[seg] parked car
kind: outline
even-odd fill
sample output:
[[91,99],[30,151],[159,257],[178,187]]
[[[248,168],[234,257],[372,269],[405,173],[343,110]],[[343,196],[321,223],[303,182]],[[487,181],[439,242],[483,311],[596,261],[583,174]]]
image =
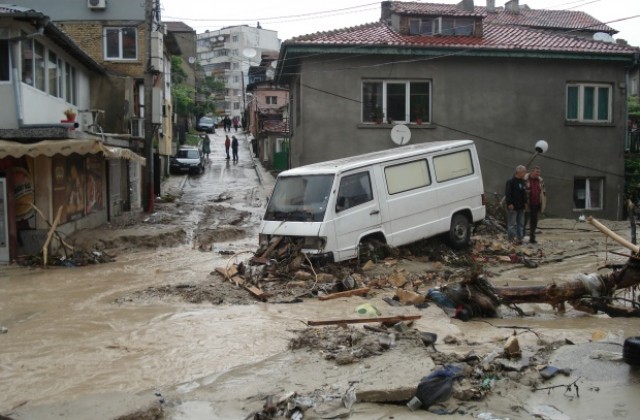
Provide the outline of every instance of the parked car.
[[170,160],[170,171],[173,173],[181,173],[185,172],[192,173],[203,173],[204,171],[205,162],[204,155],[199,148],[192,146],[181,146],[174,157],[173,155]]
[[214,119],[215,118],[203,116],[205,117],[201,117],[196,126],[197,131],[203,131],[209,133],[215,133],[216,123]]
[[472,140],[456,140],[425,143],[407,146],[294,168],[279,174],[260,227],[260,246],[266,245],[276,236],[285,237],[302,246],[303,252],[334,261],[340,261],[358,257],[373,246],[384,244],[396,247],[440,234],[446,234],[452,246],[458,248],[466,246],[470,243],[471,225],[484,220],[485,214],[483,183],[476,148]]

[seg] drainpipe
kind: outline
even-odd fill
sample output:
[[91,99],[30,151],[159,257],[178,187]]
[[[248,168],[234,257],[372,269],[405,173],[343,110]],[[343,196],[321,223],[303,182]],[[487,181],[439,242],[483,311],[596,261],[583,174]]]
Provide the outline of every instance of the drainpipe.
[[79,126],[78,122],[60,123],[28,124],[24,124],[24,119],[21,92],[19,71],[18,70],[18,64],[15,56],[14,49],[17,43],[15,40],[9,47],[10,60],[12,64],[12,86],[13,84],[15,102],[17,119],[18,119],[18,125],[20,129],[37,128],[78,128]]

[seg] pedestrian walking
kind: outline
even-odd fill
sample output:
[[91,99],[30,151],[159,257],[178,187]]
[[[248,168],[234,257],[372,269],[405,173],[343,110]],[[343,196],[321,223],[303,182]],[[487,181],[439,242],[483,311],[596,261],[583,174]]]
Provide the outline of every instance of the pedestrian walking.
[[211,142],[209,136],[205,133],[202,137],[202,144],[203,154],[207,157],[205,158],[209,159],[209,155],[211,151],[210,148],[210,144]]
[[525,220],[524,224],[525,230],[528,223],[530,232],[529,237],[529,243],[536,244],[536,233],[539,217],[539,215],[545,211],[546,203],[546,191],[544,182],[541,176],[541,170],[539,166],[535,166],[531,171],[524,176],[525,186],[527,198],[527,210],[525,214]]
[[236,162],[238,161],[238,138],[237,140],[236,136],[232,136],[232,140],[231,145],[233,157],[233,161]]
[[239,121],[238,117],[237,116],[233,118],[233,125],[236,133],[238,131]]
[[230,140],[228,135],[227,134],[225,141],[224,145],[225,145],[226,156],[226,160],[229,160],[230,158],[229,150],[231,145],[231,140]]
[[225,132],[230,132],[231,130],[231,121],[229,117],[230,116],[225,116],[224,121],[224,126]]
[[505,200],[507,207],[508,240],[521,245],[524,235],[524,214],[526,206],[526,188],[524,178],[526,171],[526,167],[522,165],[517,165],[514,176],[506,182],[505,191]]

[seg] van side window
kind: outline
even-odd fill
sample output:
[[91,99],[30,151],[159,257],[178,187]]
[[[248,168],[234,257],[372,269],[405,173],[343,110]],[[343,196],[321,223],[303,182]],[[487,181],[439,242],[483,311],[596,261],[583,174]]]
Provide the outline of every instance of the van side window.
[[437,156],[433,158],[436,179],[438,182],[442,182],[454,179],[473,174],[474,170],[470,150],[464,150],[458,152]]
[[386,167],[384,171],[386,180],[388,193],[391,195],[427,186],[431,184],[430,174],[427,161],[424,159],[419,160]]
[[359,205],[367,202],[373,200],[372,190],[369,172],[363,172],[346,176],[341,179],[339,190],[337,198],[336,211],[339,212]]

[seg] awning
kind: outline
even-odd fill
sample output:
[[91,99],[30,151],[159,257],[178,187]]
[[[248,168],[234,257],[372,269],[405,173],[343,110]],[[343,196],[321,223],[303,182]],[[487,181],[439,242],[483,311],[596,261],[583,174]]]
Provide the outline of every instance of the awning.
[[24,156],[36,157],[42,155],[51,157],[57,154],[67,156],[71,154],[76,153],[81,155],[103,153],[107,159],[125,159],[135,161],[145,165],[147,160],[129,149],[106,145],[99,140],[91,139],[66,139],[64,140],[45,140],[38,142],[29,144],[12,141],[0,140],[0,159],[11,156],[17,158]]

